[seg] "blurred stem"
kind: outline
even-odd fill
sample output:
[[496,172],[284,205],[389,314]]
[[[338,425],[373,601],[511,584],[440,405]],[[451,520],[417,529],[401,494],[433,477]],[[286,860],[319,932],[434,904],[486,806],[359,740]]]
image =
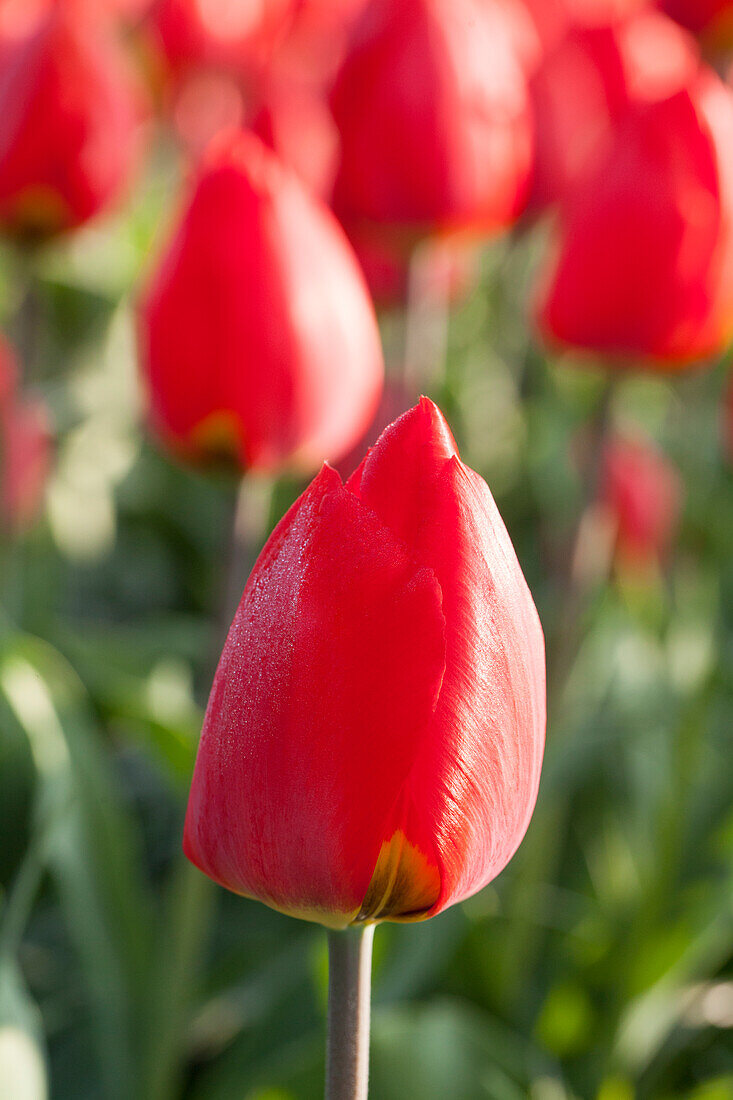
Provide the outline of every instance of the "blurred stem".
[[412,253],[409,263],[403,359],[403,380],[408,393],[418,394],[433,389],[442,382],[447,359],[450,309],[448,278],[436,278],[436,243],[428,239],[417,244]]
[[268,533],[267,528],[276,480],[246,475],[238,487],[233,504],[228,544],[225,550],[226,560],[224,589],[222,595],[215,645],[220,652],[232,619],[240,602],[244,587]]
[[29,246],[20,249],[18,255],[18,280],[24,288],[15,316],[11,334],[20,362],[20,368],[25,379],[32,378],[37,362],[39,347],[39,330],[42,322],[43,308],[36,273],[36,250]]
[[[599,400],[588,428],[584,459],[581,470],[581,509],[567,558],[563,564],[564,571],[559,578],[560,624],[555,634],[548,669],[548,687],[551,705],[555,703],[562,695],[575,661],[588,600],[598,581],[602,579],[594,561],[594,545],[605,536],[599,529],[599,516],[595,506],[598,500],[604,448],[611,418],[611,410],[615,388],[615,375],[609,370],[605,375]],[[611,565],[608,557],[605,563],[606,570]]]
[[326,1100],[366,1100],[368,1085],[372,945],[375,925],[348,928],[342,931],[330,931],[328,935],[329,951],[329,980],[327,1041]]

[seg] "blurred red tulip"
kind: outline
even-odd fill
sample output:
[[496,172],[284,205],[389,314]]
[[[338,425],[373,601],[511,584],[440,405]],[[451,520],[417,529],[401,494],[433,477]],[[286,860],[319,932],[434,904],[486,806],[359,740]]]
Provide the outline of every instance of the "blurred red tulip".
[[661,7],[671,17],[694,32],[717,44],[724,44],[729,46],[733,44],[733,0],[661,0]]
[[440,410],[424,399],[389,428],[346,484],[326,465],[277,527],[254,568],[226,642],[209,701],[186,818],[184,848],[189,859],[222,885],[294,915],[336,927],[362,921],[416,920],[433,915],[480,890],[502,870],[521,841],[535,804],[544,743],[545,673],[542,628],[505,528],[486,483],[462,463]]
[[616,437],[609,441],[604,451],[601,475],[600,500],[610,517],[615,530],[616,552],[619,561],[626,567],[637,568],[656,563],[667,553],[678,526],[682,496],[682,483],[679,475],[668,459],[649,442],[638,439]]
[[561,207],[559,253],[546,282],[540,313],[540,325],[549,339],[609,355],[649,360],[651,366],[677,367],[721,353],[733,333],[733,93],[710,71],[703,69],[689,89],[664,101],[632,109],[599,164],[569,193]]
[[700,62],[695,42],[677,24],[653,10],[597,27],[573,26],[554,49],[542,61],[531,83],[536,125],[536,157],[532,201],[537,207],[559,199],[611,139],[614,130],[632,105],[664,99],[685,87],[694,77]]
[[305,190],[293,171],[281,165],[252,133],[221,134],[207,153],[185,212],[144,302],[141,329],[142,361],[148,384],[153,425],[170,446],[183,455],[202,462],[225,458],[246,468],[269,469],[288,462],[307,469],[346,452],[365,429],[380,398],[384,365],[373,307],[356,260],[346,238],[328,209]]
[[15,40],[27,37],[34,32],[52,11],[63,8],[66,12],[89,22],[98,23],[100,19],[108,18],[128,26],[133,24],[151,7],[151,0],[0,0],[0,41]]
[[5,121],[0,136],[0,226],[19,235],[44,235],[79,226],[118,198],[130,178],[140,153],[140,126],[143,103],[140,90],[124,54],[104,21],[81,17],[78,9],[72,4],[55,6],[30,36],[18,41],[5,39],[0,50],[0,113]]
[[17,373],[14,358],[6,343],[0,344],[0,530],[15,532],[26,528],[33,520],[40,506],[50,463],[50,439],[49,420],[45,406],[40,399],[20,395],[17,391]]
[[524,206],[532,157],[532,128],[526,79],[517,51],[514,25],[510,26],[502,0],[373,0],[355,31],[351,48],[339,72],[332,95],[332,107],[341,138],[342,157],[334,194],[335,207],[349,224],[362,221],[409,227],[418,233],[467,226],[488,232],[512,223]]

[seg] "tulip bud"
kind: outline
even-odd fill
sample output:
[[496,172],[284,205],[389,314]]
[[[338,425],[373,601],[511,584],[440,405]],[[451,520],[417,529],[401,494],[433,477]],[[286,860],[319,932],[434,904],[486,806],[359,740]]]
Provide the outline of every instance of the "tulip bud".
[[522,840],[536,800],[544,742],[545,676],[543,637],[539,619],[507,533],[486,483],[460,461],[449,429],[439,410],[426,398],[387,429],[346,484],[327,464],[275,529],[252,572],[226,642],[209,700],[186,819],[184,849],[189,858],[218,883],[293,915],[335,927],[384,920],[411,921],[429,917],[481,889],[502,870]]
[[482,231],[494,231],[512,222],[524,207],[532,155],[532,128],[526,79],[516,45],[516,28],[500,0],[374,0],[355,30],[352,44],[338,75],[332,95],[332,107],[341,138],[342,158],[335,187],[334,205],[349,224],[364,220],[426,232],[467,226]]
[[139,156],[140,90],[105,19],[90,19],[72,4],[55,6],[28,37],[12,42],[6,40],[0,52],[0,114],[4,120],[0,142],[0,223],[6,230],[22,236],[46,235],[81,225],[117,198],[128,181]]
[[617,559],[627,567],[638,568],[659,562],[668,550],[679,522],[682,493],[682,484],[678,473],[665,456],[649,443],[642,440],[619,438],[610,439],[604,451],[600,487],[600,500],[613,522]]
[[604,156],[567,195],[561,207],[558,255],[547,278],[539,319],[544,333],[562,343],[614,356],[646,358],[650,365],[677,367],[715,355],[725,347],[733,331],[733,93],[710,71],[704,68],[689,88],[665,100],[631,110]]
[[17,369],[11,352],[6,344],[0,342],[0,530],[16,532],[28,526],[37,513],[45,486],[50,459],[50,435],[47,411],[40,399],[20,396],[17,391]]
[[170,447],[189,459],[205,462],[224,458],[248,469],[273,469],[286,462],[307,469],[345,453],[367,427],[378,403],[383,379],[383,360],[374,311],[357,262],[341,228],[323,203],[308,194],[294,172],[281,164],[254,135],[241,132],[219,136],[206,155],[186,209],[143,303],[141,330],[142,363],[147,383],[153,425]]
[[659,13],[651,11],[601,26],[572,25],[559,44],[544,57],[531,82],[537,137],[532,199],[536,207],[558,200],[598,156],[631,106],[667,98],[687,85],[693,79],[699,64],[699,52],[693,39],[676,24]]

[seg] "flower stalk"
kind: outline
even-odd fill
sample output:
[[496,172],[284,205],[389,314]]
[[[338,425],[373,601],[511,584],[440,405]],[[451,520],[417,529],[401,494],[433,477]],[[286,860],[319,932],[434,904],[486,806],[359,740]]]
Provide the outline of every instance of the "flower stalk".
[[325,1100],[366,1100],[368,1089],[372,949],[374,924],[350,927],[344,931],[329,931],[329,983],[327,1037],[327,1062]]

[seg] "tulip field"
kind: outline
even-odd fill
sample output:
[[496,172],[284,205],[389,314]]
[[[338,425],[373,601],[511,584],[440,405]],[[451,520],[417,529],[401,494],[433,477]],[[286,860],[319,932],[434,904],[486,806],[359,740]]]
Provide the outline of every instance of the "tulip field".
[[733,1100],[733,1],[705,0],[0,0],[0,1100],[319,1100],[442,1100]]

